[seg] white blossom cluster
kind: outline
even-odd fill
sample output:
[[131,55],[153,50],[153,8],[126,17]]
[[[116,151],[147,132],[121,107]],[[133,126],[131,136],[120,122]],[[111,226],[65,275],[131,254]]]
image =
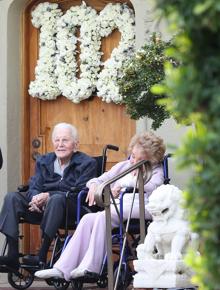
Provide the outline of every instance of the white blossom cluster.
[[134,54],[135,40],[135,23],[133,10],[124,4],[118,4],[114,5],[110,3],[100,12],[99,19],[100,29],[100,33],[102,37],[107,37],[113,30],[117,28],[121,34],[121,39],[117,48],[114,48],[109,59],[105,61],[103,70],[99,74],[97,85],[98,92],[98,96],[102,97],[102,99],[108,103],[112,101],[116,103],[121,103],[123,97],[119,93],[119,88],[117,85],[117,80],[121,77],[122,73],[122,68],[123,64],[128,58]]
[[29,94],[35,97],[45,100],[49,100],[54,99],[61,94],[60,90],[57,83],[57,77],[54,72],[56,68],[56,59],[55,57],[57,53],[56,43],[57,21],[63,14],[61,10],[59,9],[57,4],[47,3],[49,2],[45,2],[39,4],[32,13],[32,23],[36,28],[40,28],[39,41],[39,57],[35,70],[35,80],[30,83],[29,88]]
[[[75,103],[78,103],[82,100],[89,98],[96,88],[96,82],[98,73],[100,69],[100,49],[101,39],[96,28],[96,22],[97,14],[95,10],[87,6],[84,2],[79,6],[72,6],[61,18],[58,22],[57,44],[59,52],[57,63],[56,73],[58,77],[58,85],[62,92],[62,94]],[[77,78],[78,67],[76,57],[77,52],[76,45],[78,40],[80,43],[80,78]],[[80,36],[78,39],[76,35],[76,30],[80,26]]]
[[[134,53],[134,43],[135,39],[134,24],[134,15],[132,10],[126,4],[107,4],[98,16],[96,10],[87,6],[84,1],[80,6],[73,6],[63,15],[57,4],[45,2],[38,5],[32,13],[32,22],[35,27],[40,29],[40,40],[39,57],[35,71],[35,81],[30,83],[29,91],[30,95],[44,99],[55,99],[60,93],[75,103],[79,103],[82,100],[89,98],[97,87],[99,97],[102,97],[102,101],[119,103],[123,100],[119,93],[119,89],[117,85],[117,80],[121,75],[123,63]],[[117,28],[121,34],[121,39],[117,48],[114,48],[110,58],[102,64],[101,61],[101,38],[109,36]],[[80,58],[79,73],[76,57],[78,40],[80,44]],[[77,27],[80,27],[80,37],[76,35]],[[100,65],[104,66],[100,73]]]

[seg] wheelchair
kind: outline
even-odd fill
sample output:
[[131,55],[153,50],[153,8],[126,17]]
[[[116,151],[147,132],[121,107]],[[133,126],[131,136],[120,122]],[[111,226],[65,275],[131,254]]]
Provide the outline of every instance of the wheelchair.
[[[80,219],[82,209],[85,214],[89,212],[99,210],[99,207],[95,206],[91,209],[90,209],[84,204],[82,196],[78,196],[79,189],[73,187],[70,191],[66,193],[66,205],[65,223],[63,227],[57,233],[53,243],[51,256],[49,260],[44,267],[47,268],[51,268],[58,259],[61,253],[63,246],[64,242],[68,235],[68,231],[75,229]],[[29,288],[32,284],[34,280],[34,273],[42,268],[39,266],[29,265],[22,260],[26,254],[19,252],[19,257],[20,263],[18,271],[6,265],[0,266],[0,273],[8,273],[8,282],[13,288],[22,290]],[[106,169],[107,156],[108,150],[118,151],[119,147],[109,144],[103,148],[102,155],[93,157],[97,163],[97,176],[101,175]],[[71,196],[76,197],[78,207],[80,207],[80,211],[77,212],[77,219],[73,223],[69,224],[68,213],[68,204],[71,200],[70,201]],[[67,289],[70,283],[66,281],[54,281],[46,280],[48,285],[53,286],[57,289]],[[24,185],[18,187],[18,194],[24,194],[28,190],[28,186],[22,186]],[[7,243],[6,238],[1,252],[2,256],[6,255],[7,251]],[[31,222],[24,220],[22,217],[19,222],[21,224]],[[19,235],[19,242],[25,237],[23,235]],[[61,230],[64,230],[64,233],[61,233]],[[39,224],[37,223],[31,223],[32,224]]]
[[[113,266],[114,276],[114,280],[118,279],[118,284],[116,289],[119,290],[127,289],[127,288],[132,281],[134,272],[131,265],[133,260],[136,259],[136,254],[135,250],[139,242],[139,234],[140,232],[138,222],[139,224],[139,220],[132,220],[132,223],[129,227],[129,231],[125,234],[129,236],[129,238],[126,242],[125,250],[125,254],[122,260],[122,267],[119,273],[119,277],[117,278],[119,266],[119,259],[122,253],[124,233],[125,225],[123,221],[123,197],[126,192],[130,192],[134,189],[129,188],[127,191],[122,193],[120,199],[120,223],[119,228],[113,229],[112,234],[113,254],[116,258]],[[96,283],[99,288],[105,288],[108,284],[107,257],[107,253],[104,258],[101,270],[99,274],[88,272],[82,277],[71,279],[70,283],[71,283],[73,289],[78,290],[82,289],[84,283]],[[169,183],[170,179],[168,175],[168,159],[171,155],[170,154],[165,156],[163,161],[164,181],[165,185]],[[49,279],[51,282],[56,283],[55,288],[59,290],[65,289],[66,288],[56,287],[59,282],[61,284],[64,279],[54,277]],[[150,222],[147,220],[145,224],[146,230]],[[68,242],[69,236],[65,243],[64,248]],[[80,196],[86,193],[80,192],[79,195]]]

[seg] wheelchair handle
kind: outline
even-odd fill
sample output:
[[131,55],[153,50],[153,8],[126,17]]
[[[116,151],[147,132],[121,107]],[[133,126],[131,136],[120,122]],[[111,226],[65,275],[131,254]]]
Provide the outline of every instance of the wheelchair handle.
[[119,147],[111,144],[107,144],[103,149],[103,154],[102,152],[103,159],[101,172],[104,173],[106,169],[106,154],[108,149],[111,150],[118,151],[119,149]]
[[106,146],[106,151],[108,149],[116,151],[120,150],[119,149],[119,147],[114,145],[108,144]]

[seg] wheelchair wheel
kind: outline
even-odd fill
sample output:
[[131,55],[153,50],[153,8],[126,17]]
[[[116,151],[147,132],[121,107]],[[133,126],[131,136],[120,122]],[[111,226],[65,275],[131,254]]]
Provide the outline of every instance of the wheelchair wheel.
[[[124,267],[122,267],[120,271],[119,277],[116,290],[126,290],[127,288],[130,284],[133,278],[131,272],[130,272],[128,267],[126,271]],[[117,266],[114,272],[114,282],[116,282],[117,272],[118,272],[118,268]]]
[[59,279],[56,280],[54,279],[51,284],[52,285],[53,285],[55,289],[60,290],[66,290],[69,286],[70,283],[68,281]]
[[8,281],[9,283],[13,288],[23,290],[21,289],[26,289],[29,287],[30,287],[34,280],[34,274],[25,269],[21,268],[20,268],[18,273],[10,272],[8,274]]
[[100,277],[97,282],[97,286],[101,288],[106,288],[108,284],[108,280],[107,276],[100,276]]
[[49,279],[45,279],[45,282],[48,284],[46,285],[53,286],[53,282],[51,278],[47,278]]
[[83,286],[83,282],[79,280],[75,279],[77,280],[73,280],[71,281],[72,289],[77,290],[82,290]]

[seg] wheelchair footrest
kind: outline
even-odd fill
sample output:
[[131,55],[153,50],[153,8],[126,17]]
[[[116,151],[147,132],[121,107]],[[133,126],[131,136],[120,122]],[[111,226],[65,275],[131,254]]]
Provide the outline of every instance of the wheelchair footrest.
[[21,272],[20,274],[18,270],[7,265],[0,265],[0,273],[13,273],[17,275],[18,277],[22,276]]
[[99,279],[100,275],[96,273],[88,271],[86,271],[85,274],[84,278],[87,279],[93,279],[97,281]]
[[70,281],[78,281],[84,283],[95,283],[100,279],[100,275],[96,273],[88,271],[86,271],[84,276],[73,279]]
[[0,273],[8,273],[9,271],[9,270],[8,266],[4,265],[1,265],[0,268]]

